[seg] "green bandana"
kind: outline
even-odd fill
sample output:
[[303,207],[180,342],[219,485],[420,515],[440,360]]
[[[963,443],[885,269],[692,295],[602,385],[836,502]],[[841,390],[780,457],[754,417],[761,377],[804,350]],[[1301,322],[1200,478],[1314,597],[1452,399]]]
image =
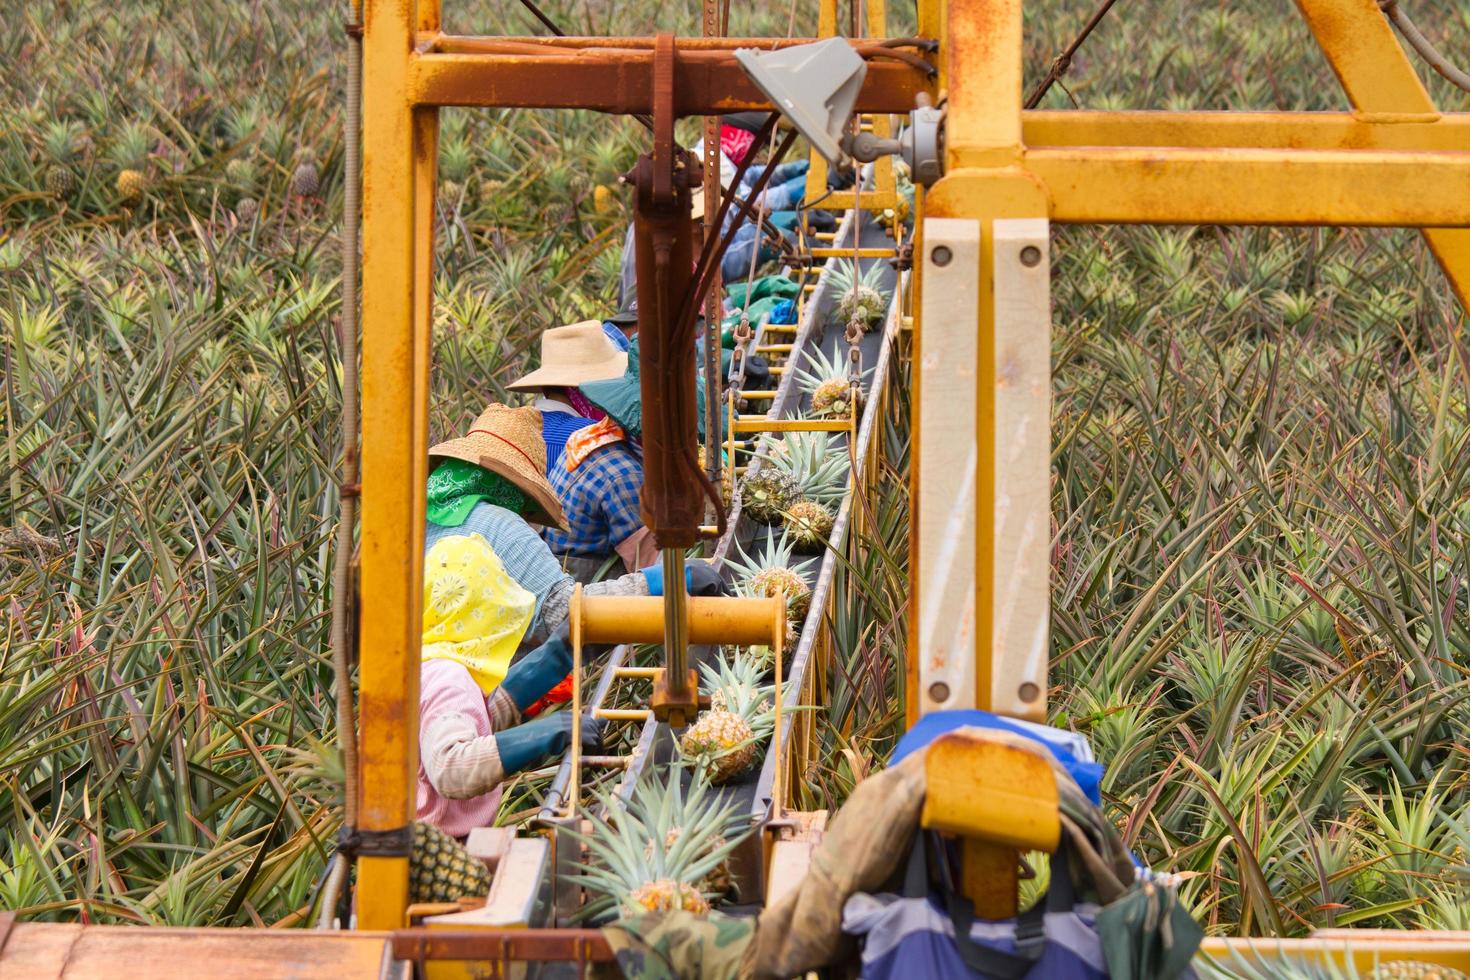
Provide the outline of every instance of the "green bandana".
[[482,467],[454,458],[448,458],[432,471],[428,479],[426,516],[431,523],[446,527],[456,527],[462,525],[475,505],[482,500],[521,515],[527,510],[527,499],[524,493],[508,480]]

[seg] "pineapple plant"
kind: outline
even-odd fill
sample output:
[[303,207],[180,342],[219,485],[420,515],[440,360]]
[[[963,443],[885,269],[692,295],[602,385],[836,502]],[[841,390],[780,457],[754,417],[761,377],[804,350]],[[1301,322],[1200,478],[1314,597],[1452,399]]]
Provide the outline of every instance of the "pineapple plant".
[[770,734],[773,726],[770,698],[773,687],[761,684],[762,669],[753,658],[737,653],[716,668],[701,664],[702,685],[711,690],[711,710],[702,713],[696,722],[685,730],[679,744],[681,753],[696,762],[713,785],[720,785],[744,773],[755,761],[757,744]]
[[124,125],[111,146],[111,158],[119,169],[114,184],[118,196],[125,200],[132,200],[142,196],[147,188],[147,169],[150,150],[155,139],[149,127],[139,121],[130,121]]
[[828,278],[828,285],[840,298],[833,309],[832,316],[835,322],[845,325],[856,320],[866,332],[882,321],[887,314],[888,297],[884,295],[881,284],[882,267],[875,261],[864,270],[859,271],[854,260],[835,260]]
[[794,478],[780,467],[767,465],[751,471],[743,478],[740,485],[740,491],[744,512],[755,520],[768,524],[780,522],[782,513],[800,498],[800,487]]
[[452,902],[464,897],[484,897],[489,893],[490,875],[485,863],[470,854],[461,844],[438,827],[420,821],[413,824],[413,839],[410,866],[410,902]]
[[77,183],[72,163],[82,135],[81,127],[72,121],[57,120],[46,124],[43,134],[43,142],[46,155],[51,162],[45,173],[44,179],[47,192],[58,198],[68,197],[75,191]]
[[835,518],[831,510],[824,504],[808,499],[796,503],[783,514],[784,525],[797,549],[805,551],[818,550],[826,545],[834,526]]
[[320,189],[320,178],[318,168],[312,159],[306,158],[296,168],[293,173],[290,186],[291,192],[294,196],[305,198],[315,197]]
[[584,845],[587,855],[573,879],[595,896],[582,911],[583,918],[595,918],[614,908],[620,916],[659,911],[683,910],[703,914],[710,910],[710,898],[717,898],[729,886],[728,857],[745,836],[733,800],[722,804],[697,777],[686,794],[682,786],[683,768],[675,766],[645,775],[626,805],[614,794],[602,792],[596,796],[597,807],[607,815],[605,819],[586,809],[582,815],[591,826],[591,833],[566,831]]
[[[861,384],[854,399],[845,357],[840,348],[829,356],[819,349],[805,354],[806,368],[798,368],[796,372],[798,382],[809,399],[812,414],[819,417],[850,418],[861,406],[862,393]],[[870,369],[863,374],[864,381],[870,373]]]
[[736,590],[743,595],[757,597],[771,597],[781,593],[786,597],[789,615],[799,622],[804,620],[811,601],[811,587],[804,573],[814,563],[810,560],[792,565],[793,546],[788,534],[784,532],[779,539],[772,537],[755,557],[749,556],[737,542],[738,559],[727,558],[726,562],[736,571]]

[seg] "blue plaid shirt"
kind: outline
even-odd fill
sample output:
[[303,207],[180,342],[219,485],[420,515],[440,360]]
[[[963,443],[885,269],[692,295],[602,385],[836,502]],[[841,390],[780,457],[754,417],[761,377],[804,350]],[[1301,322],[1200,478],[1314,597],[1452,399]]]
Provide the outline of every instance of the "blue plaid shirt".
[[553,553],[586,557],[604,557],[612,554],[616,546],[641,528],[643,524],[639,508],[639,497],[643,480],[643,470],[640,457],[626,442],[618,442],[595,449],[574,471],[568,472],[564,462],[548,472],[548,479],[561,504],[569,526],[568,533],[549,527],[544,530],[545,539]]

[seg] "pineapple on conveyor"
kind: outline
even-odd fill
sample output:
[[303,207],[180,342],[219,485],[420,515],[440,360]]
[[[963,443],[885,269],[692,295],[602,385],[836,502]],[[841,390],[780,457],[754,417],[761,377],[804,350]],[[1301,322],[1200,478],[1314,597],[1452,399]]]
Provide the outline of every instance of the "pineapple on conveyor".
[[743,596],[768,598],[782,593],[786,598],[790,616],[798,622],[804,622],[811,600],[811,586],[804,573],[813,563],[812,559],[793,564],[793,546],[788,534],[784,532],[779,539],[771,538],[755,557],[749,556],[737,542],[738,559],[725,559],[736,573],[736,591]]
[[1455,968],[1430,963],[1408,960],[1394,960],[1380,965],[1366,975],[1371,980],[1470,980],[1470,975]]
[[783,523],[795,546],[802,551],[819,550],[825,546],[834,528],[835,516],[828,507],[815,501],[799,501],[783,514]]
[[686,796],[681,783],[682,767],[674,766],[645,775],[626,805],[612,793],[598,793],[597,806],[607,815],[605,820],[588,810],[582,813],[592,826],[591,834],[564,831],[585,845],[587,857],[572,880],[583,885],[594,897],[581,913],[584,918],[595,918],[615,908],[619,915],[636,915],[644,912],[682,910],[702,914],[710,910],[710,898],[718,898],[729,886],[728,857],[747,835],[733,800],[722,804],[696,776]]
[[835,259],[827,279],[828,287],[838,299],[831,313],[833,321],[844,326],[856,318],[861,324],[865,332],[882,322],[887,314],[889,300],[882,290],[882,266],[877,262],[872,262],[866,269],[859,271],[853,259]]
[[762,669],[751,657],[737,653],[716,668],[701,664],[702,687],[711,691],[711,709],[700,714],[697,722],[687,728],[680,739],[680,751],[687,758],[694,760],[714,785],[723,784],[747,771],[755,761],[757,745],[769,736],[774,726],[770,697],[774,687],[761,684]]
[[843,497],[851,472],[848,450],[843,440],[830,432],[790,432],[780,441],[768,443],[761,453],[778,468],[786,472],[798,485],[801,499],[814,501],[835,509]]
[[489,894],[490,874],[484,862],[472,856],[463,845],[437,827],[421,821],[413,823],[413,838],[410,865],[410,903],[453,902],[466,897],[483,899]]
[[[799,384],[810,400],[811,411],[814,416],[847,419],[861,408],[862,391],[860,384],[857,398],[853,399],[845,351],[839,348],[830,357],[820,349],[804,353],[806,367],[797,369],[796,374]],[[869,369],[862,374],[864,382],[871,373]]]
[[757,521],[771,525],[780,521],[782,513],[800,498],[800,488],[790,474],[778,467],[766,465],[744,477],[740,485],[740,491],[744,512]]

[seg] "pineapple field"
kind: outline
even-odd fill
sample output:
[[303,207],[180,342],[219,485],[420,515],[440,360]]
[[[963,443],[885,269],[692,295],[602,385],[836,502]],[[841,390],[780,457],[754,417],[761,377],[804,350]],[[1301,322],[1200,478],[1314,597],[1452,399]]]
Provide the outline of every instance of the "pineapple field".
[[[329,635],[340,406],[343,4],[11,4],[0,52],[0,336],[5,372],[0,528],[0,906],[38,921],[291,927],[310,923],[342,813]],[[1327,926],[1470,929],[1470,360],[1462,311],[1418,233],[1330,229],[1057,227],[1053,233],[1051,721],[1086,735],[1105,767],[1105,810],[1146,864],[1180,873],[1183,900],[1211,935],[1294,936]],[[754,437],[734,454],[742,532],[719,557],[738,594],[786,599],[782,671],[770,646],[699,661],[711,708],[624,787],[604,778],[589,791],[585,915],[735,902],[750,822],[734,788],[769,785],[771,738],[806,738],[817,760],[789,796],[804,809],[834,807],[884,763],[903,730],[909,545],[907,363],[880,359],[896,283],[886,263],[832,259],[824,275],[832,310],[824,341],[790,362],[789,415],[855,423],[880,398],[862,507],[846,503],[856,429]],[[635,123],[594,113],[448,110],[440,134],[431,438],[458,432],[533,361],[542,329],[614,312],[629,203],[618,181],[646,140]],[[1302,23],[1278,3],[1121,2],[1083,47],[1043,107],[1333,110],[1345,99]],[[699,33],[697,5],[553,0],[546,13],[578,34]],[[1093,12],[1074,0],[1028,2],[1028,88]],[[565,795],[566,766],[525,774],[506,789],[498,820],[520,824]],[[473,34],[537,30],[518,6],[446,2],[446,27]],[[816,7],[759,4],[735,11],[731,34],[813,33]],[[1470,8],[1453,0],[1415,0],[1416,21],[1445,51],[1467,53]],[[480,867],[458,867],[447,843],[421,830],[459,887],[482,888]],[[612,709],[647,697],[647,687],[605,681],[591,697]],[[1421,70],[1440,107],[1464,111],[1470,96]],[[850,377],[843,325],[865,324],[859,377]],[[613,747],[630,752],[647,737],[631,720],[612,728]],[[624,648],[603,671],[655,663],[656,650]],[[830,645],[829,669],[803,673],[813,643]],[[890,33],[911,33],[912,7],[894,5]]]

